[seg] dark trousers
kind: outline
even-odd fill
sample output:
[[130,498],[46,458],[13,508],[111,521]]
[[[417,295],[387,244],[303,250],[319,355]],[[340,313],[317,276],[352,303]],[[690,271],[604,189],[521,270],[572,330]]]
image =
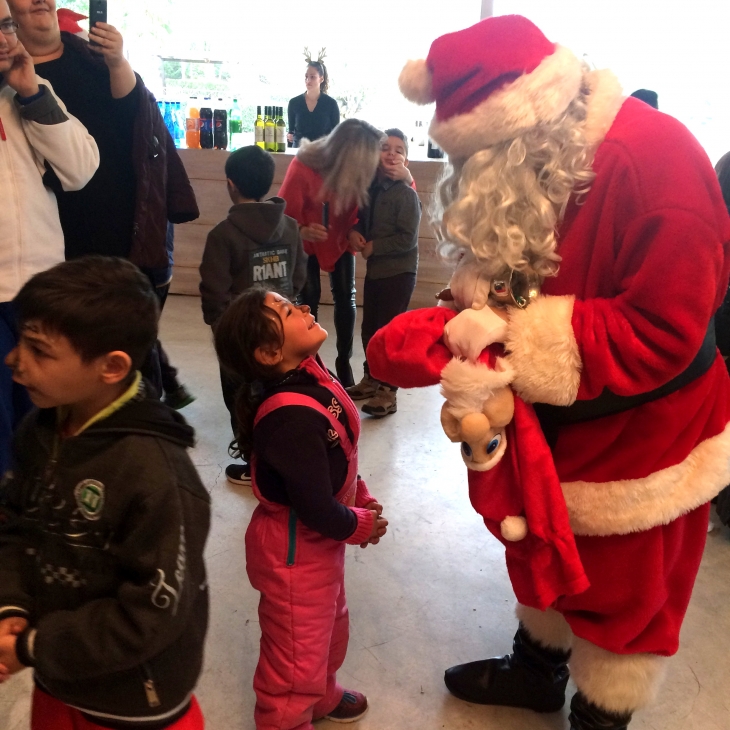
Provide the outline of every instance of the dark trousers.
[[18,344],[18,334],[12,302],[2,302],[0,306],[0,478],[11,465],[11,458],[13,435],[16,428],[24,416],[32,407],[32,403],[25,388],[13,381],[11,369],[5,364],[5,358]]
[[231,426],[234,437],[237,429],[236,424],[237,422],[235,410],[235,405],[236,395],[241,383],[241,380],[231,375],[221,367],[220,370],[220,376],[223,399],[230,416]]
[[[172,366],[160,340],[158,339],[142,366],[141,371],[144,377],[150,382],[157,392],[159,397],[166,393],[170,393],[176,390],[180,384],[177,378],[177,369]],[[170,282],[164,285],[155,287],[154,291],[158,298],[160,313],[163,311],[170,287]]]
[[[366,277],[364,282],[363,319],[361,332],[363,348],[366,353],[368,344],[377,331],[386,325],[398,315],[407,311],[416,284],[416,273],[404,273],[382,279],[373,279]],[[369,368],[366,355],[364,366],[365,373],[369,375]],[[383,384],[395,389],[393,385]]]
[[[346,251],[336,263],[334,271],[329,274],[331,290],[334,303],[334,319],[337,356],[335,367],[337,375],[343,386],[347,387],[354,384],[350,361],[352,354],[356,318],[355,257]],[[320,267],[316,256],[310,254],[307,264],[307,280],[300,296],[301,303],[309,306],[314,316],[318,319],[318,310],[321,294]]]

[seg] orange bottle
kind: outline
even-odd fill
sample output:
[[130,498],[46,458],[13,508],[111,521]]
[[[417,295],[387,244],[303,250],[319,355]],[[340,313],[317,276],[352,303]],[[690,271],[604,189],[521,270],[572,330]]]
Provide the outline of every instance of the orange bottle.
[[197,103],[197,97],[191,97],[186,122],[186,143],[188,148],[193,149],[200,149],[200,112]]

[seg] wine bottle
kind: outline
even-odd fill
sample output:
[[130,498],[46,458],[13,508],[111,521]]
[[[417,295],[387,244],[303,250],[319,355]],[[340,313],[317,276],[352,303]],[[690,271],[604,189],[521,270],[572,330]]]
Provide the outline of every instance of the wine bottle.
[[276,132],[276,150],[278,153],[282,153],[286,152],[287,144],[287,131],[285,122],[283,118],[283,107],[277,107]]
[[273,108],[269,106],[267,110],[268,112],[265,121],[264,136],[266,152],[276,152],[276,143],[275,134],[276,126],[273,117]]
[[257,115],[254,127],[255,127],[255,144],[260,147],[265,149],[265,144],[264,133],[265,127],[263,119],[261,113],[261,106],[257,106]]

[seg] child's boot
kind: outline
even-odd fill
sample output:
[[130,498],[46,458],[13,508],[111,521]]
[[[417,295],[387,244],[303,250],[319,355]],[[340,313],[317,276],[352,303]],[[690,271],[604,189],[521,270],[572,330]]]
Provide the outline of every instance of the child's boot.
[[611,713],[590,702],[579,690],[573,697],[571,703],[571,712],[569,716],[570,730],[627,730],[632,715],[631,713],[619,714]]
[[365,413],[376,418],[381,418],[397,411],[396,390],[386,385],[380,384],[375,394],[367,403],[363,405],[361,410]]
[[342,699],[335,709],[325,716],[327,720],[338,723],[351,723],[359,720],[368,712],[368,702],[366,696],[361,693],[350,690],[345,690]]
[[357,401],[375,397],[379,383],[375,380],[366,372],[360,382],[353,386],[346,388],[347,393],[353,401]]
[[[472,703],[515,707],[529,709],[539,712],[558,712],[565,704],[565,692],[569,676],[568,661],[571,652],[548,649],[532,639],[521,624],[513,641],[513,653],[507,656],[478,661],[452,667],[445,672],[445,683],[450,692],[461,699]],[[582,726],[576,726],[575,730],[582,730]]]

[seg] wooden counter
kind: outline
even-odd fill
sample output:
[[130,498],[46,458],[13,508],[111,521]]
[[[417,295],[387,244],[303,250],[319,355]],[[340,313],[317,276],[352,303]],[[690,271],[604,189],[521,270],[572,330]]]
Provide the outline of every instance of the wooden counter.
[[[231,203],[227,193],[224,168],[228,153],[214,150],[179,150],[196,194],[201,215],[196,222],[175,226],[175,262],[171,293],[198,296],[199,275],[198,270],[208,232],[227,216]],[[411,304],[413,308],[434,305],[434,294],[446,285],[450,277],[450,269],[442,263],[435,251],[436,242],[433,231],[428,221],[428,211],[433,199],[436,182],[443,170],[443,162],[437,160],[411,161],[410,165],[424,209],[419,235],[420,260],[417,285]],[[274,182],[268,195],[277,194],[293,155],[289,154],[274,155],[276,166]],[[362,304],[362,284],[365,273],[365,263],[361,256],[357,256],[356,281],[358,304]],[[331,303],[331,294],[327,274],[322,274],[322,302]]]

